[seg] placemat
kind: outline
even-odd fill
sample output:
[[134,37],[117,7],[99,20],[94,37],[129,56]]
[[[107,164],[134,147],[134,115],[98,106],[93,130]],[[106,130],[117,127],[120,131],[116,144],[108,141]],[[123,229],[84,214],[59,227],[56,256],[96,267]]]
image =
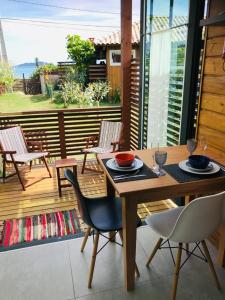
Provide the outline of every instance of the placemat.
[[[140,170],[140,172],[138,172],[137,177],[130,177],[129,179],[129,175],[131,176],[137,171],[127,173],[125,172],[115,171],[108,168],[106,164],[109,159],[102,159],[103,163],[105,166],[110,175],[114,181],[116,183],[132,181],[140,180],[144,180],[148,179],[157,178],[158,176],[145,164],[143,164],[143,166]],[[126,178],[118,180],[115,179],[115,176],[119,175],[123,175],[121,174],[128,174],[128,176]],[[143,175],[144,176],[139,176],[139,175]],[[137,156],[136,158],[138,158]]]
[[163,168],[166,172],[174,178],[177,182],[181,183],[193,181],[201,180],[205,179],[221,177],[225,176],[225,170],[224,172],[221,168],[219,172],[215,174],[205,175],[194,174],[186,172],[179,168],[178,164],[171,164],[169,165],[165,165]]

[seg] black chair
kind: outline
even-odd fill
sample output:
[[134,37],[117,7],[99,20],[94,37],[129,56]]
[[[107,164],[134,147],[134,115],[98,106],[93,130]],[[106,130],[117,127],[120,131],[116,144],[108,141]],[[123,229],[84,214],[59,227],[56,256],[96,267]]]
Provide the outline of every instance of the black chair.
[[[88,288],[91,288],[94,270],[95,263],[97,254],[111,241],[123,246],[114,240],[115,236],[118,232],[123,243],[122,228],[122,214],[121,199],[117,197],[105,197],[91,198],[85,197],[82,193],[77,179],[74,175],[71,170],[67,169],[65,171],[65,176],[71,183],[74,189],[75,193],[77,197],[78,205],[78,209],[82,219],[86,225],[88,225],[81,248],[81,253],[84,250],[88,237],[91,233],[95,236],[91,263],[88,284]],[[104,236],[108,241],[104,244],[98,252],[98,247],[99,235]],[[135,263],[135,271],[138,278],[140,275],[137,265]],[[103,234],[107,232],[115,232],[109,238]],[[141,226],[141,220],[137,215],[137,227]]]

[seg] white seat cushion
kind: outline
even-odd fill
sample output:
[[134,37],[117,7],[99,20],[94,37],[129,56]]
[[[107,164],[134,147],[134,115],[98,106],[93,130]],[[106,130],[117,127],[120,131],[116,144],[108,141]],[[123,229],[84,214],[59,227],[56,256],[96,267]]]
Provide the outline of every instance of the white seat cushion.
[[149,215],[145,220],[150,227],[163,238],[168,238],[170,234],[173,229],[176,222],[180,214],[184,208],[183,206],[181,207],[174,208],[163,212],[152,214],[154,215]]
[[105,153],[111,153],[113,149],[112,148],[112,147],[105,148],[101,147],[91,147],[93,148],[83,149],[83,152],[100,154]]
[[[16,162],[18,162],[25,163],[31,161],[35,159],[37,159],[48,155],[48,153],[46,152],[32,152],[32,153],[16,154],[13,155],[14,158]],[[11,161],[11,157],[9,155],[7,158],[8,161]]]

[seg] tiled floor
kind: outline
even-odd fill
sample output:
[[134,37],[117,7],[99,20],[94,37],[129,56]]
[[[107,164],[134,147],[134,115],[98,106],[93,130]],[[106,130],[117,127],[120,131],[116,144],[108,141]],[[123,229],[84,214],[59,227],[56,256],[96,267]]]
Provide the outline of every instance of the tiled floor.
[[[145,264],[149,253],[158,237],[147,227],[138,228],[137,259],[137,263],[140,269],[141,277],[136,280],[136,287],[135,291],[127,293],[123,286],[122,248],[114,244],[109,244],[98,256],[94,275],[93,286],[91,290],[87,288],[88,267],[90,262],[92,245],[92,240],[90,237],[83,255],[79,250],[82,240],[80,239],[65,241],[2,253],[0,253],[0,300],[71,300],[75,299],[84,300],[118,300],[137,299],[162,300],[170,299],[173,268],[172,261],[168,250],[162,250],[157,253],[152,263],[151,269],[146,269]],[[177,300],[208,300],[225,299],[225,269],[217,267],[218,274],[223,288],[222,292],[217,291],[207,265],[203,262],[195,258],[191,258],[189,262],[182,268],[178,289]],[[213,247],[210,248],[212,255],[214,254]],[[186,254],[182,257],[185,258]]]

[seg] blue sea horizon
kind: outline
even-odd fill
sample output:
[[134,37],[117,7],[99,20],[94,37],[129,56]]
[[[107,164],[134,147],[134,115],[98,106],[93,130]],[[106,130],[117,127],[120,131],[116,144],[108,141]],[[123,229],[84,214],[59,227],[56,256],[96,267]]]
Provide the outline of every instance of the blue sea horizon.
[[15,78],[18,79],[22,79],[23,77],[23,73],[26,79],[27,79],[32,75],[36,68],[36,66],[13,66],[13,70]]

